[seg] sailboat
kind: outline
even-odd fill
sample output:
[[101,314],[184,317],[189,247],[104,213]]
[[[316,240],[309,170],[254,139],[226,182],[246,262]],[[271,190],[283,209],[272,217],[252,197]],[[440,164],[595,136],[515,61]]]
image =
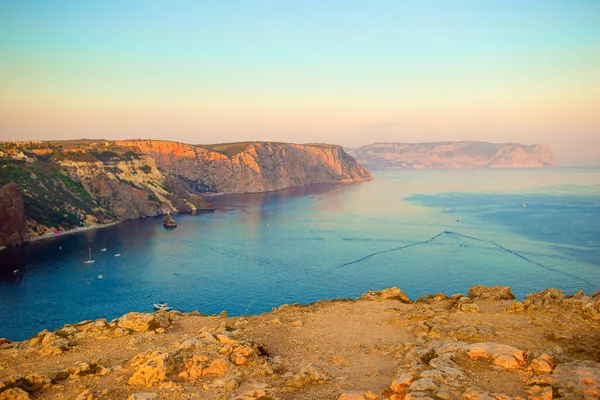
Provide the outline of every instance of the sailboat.
[[119,247],[117,247],[117,253],[114,254],[114,257],[120,257],[121,255],[120,250],[119,252]]
[[94,263],[96,261],[92,259],[91,254],[91,248],[89,248],[89,259],[86,261],[83,262],[86,264]]

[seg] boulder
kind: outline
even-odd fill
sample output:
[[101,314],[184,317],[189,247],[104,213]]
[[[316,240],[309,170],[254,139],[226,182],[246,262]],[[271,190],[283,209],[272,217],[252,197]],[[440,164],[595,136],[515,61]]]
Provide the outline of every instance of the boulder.
[[369,291],[362,295],[359,299],[368,300],[397,300],[403,303],[411,304],[411,301],[406,294],[396,287],[391,287],[393,288],[389,288],[377,291]]
[[155,315],[151,314],[143,313],[132,312],[125,315],[118,319],[117,323],[118,327],[138,332],[143,332],[156,329],[160,326],[156,319]]
[[166,375],[174,371],[174,363],[168,353],[162,353],[151,357],[129,378],[128,383],[131,385],[140,385],[151,386],[156,383],[162,382],[166,380]]
[[25,391],[19,388],[11,388],[9,389],[4,391],[0,393],[0,400],[30,400],[30,398],[29,394]]
[[481,285],[477,285],[470,288],[468,292],[468,297],[472,299],[477,299],[489,301],[510,300],[514,300],[515,298],[514,294],[511,291],[510,287],[506,286],[498,286],[490,287]]
[[203,376],[208,375],[215,375],[224,376],[229,374],[233,366],[229,360],[223,359],[216,359],[209,364],[207,368],[203,369],[202,374]]

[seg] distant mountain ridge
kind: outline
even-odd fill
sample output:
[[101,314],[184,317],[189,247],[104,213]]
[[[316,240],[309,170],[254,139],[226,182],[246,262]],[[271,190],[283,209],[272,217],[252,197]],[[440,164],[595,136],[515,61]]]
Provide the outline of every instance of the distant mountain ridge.
[[494,143],[471,141],[456,141],[454,142],[405,143],[375,143],[353,149],[347,148],[347,153],[355,157],[365,168],[382,169],[440,169],[463,168],[523,168],[554,167],[558,165],[551,150],[548,146],[539,144],[529,145],[514,143]]

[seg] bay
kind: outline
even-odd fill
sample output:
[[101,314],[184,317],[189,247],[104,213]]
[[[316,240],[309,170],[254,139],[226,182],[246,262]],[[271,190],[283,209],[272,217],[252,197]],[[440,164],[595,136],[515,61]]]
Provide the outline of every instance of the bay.
[[[0,252],[0,336],[19,341],[45,328],[50,330],[86,319],[115,318],[131,311],[152,311],[153,303],[164,301],[177,310],[213,314],[225,310],[231,315],[262,313],[283,303],[304,303],[333,298],[355,298],[368,291],[397,285],[413,299],[431,293],[466,293],[472,285],[509,285],[517,297],[552,286],[573,293],[580,289],[590,294],[600,289],[600,169],[555,169],[374,171],[374,180],[366,182],[316,185],[271,193],[214,197],[215,213],[175,216],[179,226],[173,230],[163,229],[160,217],[126,221],[118,225],[45,240]],[[84,265],[90,248],[95,262]]]

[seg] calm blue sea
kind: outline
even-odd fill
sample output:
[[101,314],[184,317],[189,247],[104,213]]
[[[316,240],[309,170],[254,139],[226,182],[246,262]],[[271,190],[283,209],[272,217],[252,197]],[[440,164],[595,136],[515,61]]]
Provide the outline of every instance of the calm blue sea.
[[[366,290],[399,286],[413,299],[432,292],[465,293],[473,284],[510,285],[517,297],[552,286],[572,293],[581,288],[588,294],[600,289],[600,169],[556,169],[519,170],[397,171],[374,171],[374,181],[351,184],[318,185],[259,195],[240,195],[215,198],[216,213],[177,216],[178,229],[164,230],[160,218],[129,221],[113,227],[51,239],[0,252],[0,337],[21,340],[43,329],[53,329],[85,319],[114,318],[130,311],[152,311],[152,304],[163,300],[176,309],[211,314],[226,310],[232,315],[261,313],[284,303],[305,303],[337,297],[357,297]],[[96,263],[84,265],[90,247]]]

